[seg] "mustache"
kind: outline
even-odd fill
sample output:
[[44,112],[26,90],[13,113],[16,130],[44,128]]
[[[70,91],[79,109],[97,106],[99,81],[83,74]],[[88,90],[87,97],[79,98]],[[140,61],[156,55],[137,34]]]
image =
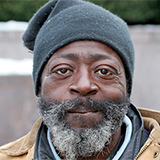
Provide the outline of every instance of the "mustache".
[[[64,118],[68,112],[74,112],[80,109],[81,108],[85,109],[87,111],[96,112],[100,112],[106,115],[114,108],[119,110],[121,111],[125,110],[129,107],[130,103],[130,99],[126,97],[125,99],[117,100],[110,100],[106,99],[98,100],[94,100],[89,97],[85,98],[87,99],[76,98],[72,100],[66,100],[59,102],[55,100],[49,102],[45,100],[41,97],[39,98],[38,99],[38,103],[41,110],[41,112],[45,114],[45,112],[52,110],[52,112],[56,113],[60,113],[59,116],[59,117]],[[113,114],[111,113],[109,113],[109,114]]]

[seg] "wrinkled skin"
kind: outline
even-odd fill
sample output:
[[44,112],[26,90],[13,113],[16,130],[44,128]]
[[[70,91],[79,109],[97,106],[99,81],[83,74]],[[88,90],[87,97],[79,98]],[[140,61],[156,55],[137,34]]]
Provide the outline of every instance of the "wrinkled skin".
[[[126,80],[124,67],[122,62],[118,54],[109,47],[102,43],[94,41],[85,41],[79,41],[73,42],[63,47],[54,53],[49,60],[46,65],[43,71],[41,81],[41,89],[39,94],[46,102],[50,102],[55,101],[60,102],[66,100],[72,100],[78,98],[84,99],[89,98],[96,100],[101,100],[106,99],[113,100],[122,100],[126,98]],[[91,128],[100,121],[104,118],[102,113],[91,109],[89,109],[85,106],[81,106],[75,109],[71,109],[66,116],[65,120],[69,125],[72,129],[78,132],[86,127]],[[107,147],[107,151],[109,149],[111,153],[115,147],[119,139],[121,132],[121,128],[120,128],[112,135],[111,140]],[[99,159],[106,159],[110,155],[102,153],[98,153]],[[95,157],[90,157],[90,159],[96,159],[96,154]],[[104,148],[105,153],[106,148]],[[51,136],[54,137],[54,135]]]

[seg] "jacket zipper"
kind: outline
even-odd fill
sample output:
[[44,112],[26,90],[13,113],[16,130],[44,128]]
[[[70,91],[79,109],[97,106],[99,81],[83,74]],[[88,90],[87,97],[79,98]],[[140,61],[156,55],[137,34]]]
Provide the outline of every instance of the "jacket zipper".
[[137,156],[136,156],[134,160],[138,160],[138,159],[142,154],[148,147],[151,143],[152,142],[149,143],[142,147],[140,151]]

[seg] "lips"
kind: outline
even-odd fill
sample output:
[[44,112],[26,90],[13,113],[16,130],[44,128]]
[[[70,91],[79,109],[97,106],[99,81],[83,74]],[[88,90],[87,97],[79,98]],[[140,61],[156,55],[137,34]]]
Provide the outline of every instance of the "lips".
[[98,112],[98,110],[92,107],[93,108],[89,107],[80,106],[73,109],[71,109],[67,112],[70,113],[77,113],[81,114],[94,113]]
[[65,121],[68,123],[70,127],[76,131],[79,130],[86,128],[91,128],[97,124],[104,118],[103,114],[96,109],[87,107],[80,106],[74,109],[70,109],[67,114],[65,118]]

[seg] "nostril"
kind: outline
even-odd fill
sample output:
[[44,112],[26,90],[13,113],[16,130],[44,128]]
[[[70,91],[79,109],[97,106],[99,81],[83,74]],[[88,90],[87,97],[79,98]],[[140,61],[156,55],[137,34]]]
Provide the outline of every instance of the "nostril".
[[75,93],[80,95],[83,96],[87,96],[96,94],[97,92],[98,91],[94,90],[87,92],[83,93],[82,91],[82,93],[77,90],[73,89],[70,90],[71,94],[75,94]]
[[78,91],[74,89],[69,90],[72,92],[70,93],[78,93],[79,95],[79,91]]
[[86,94],[89,95],[93,95],[97,93],[97,91],[95,90],[91,90],[93,91],[90,91]]
[[96,94],[98,91],[98,86],[94,84],[89,83],[91,82],[85,83],[87,82],[81,82],[83,83],[78,83],[72,84],[69,88],[70,93],[73,94],[79,94],[81,96],[87,96]]

